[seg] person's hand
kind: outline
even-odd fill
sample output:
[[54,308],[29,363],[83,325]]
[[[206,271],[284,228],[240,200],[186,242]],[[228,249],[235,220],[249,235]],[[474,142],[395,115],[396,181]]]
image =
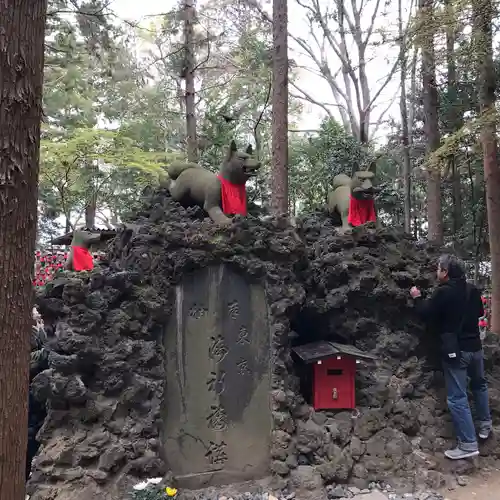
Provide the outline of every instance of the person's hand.
[[421,293],[419,289],[415,286],[413,286],[410,291],[410,294],[413,299],[415,299],[421,297]]

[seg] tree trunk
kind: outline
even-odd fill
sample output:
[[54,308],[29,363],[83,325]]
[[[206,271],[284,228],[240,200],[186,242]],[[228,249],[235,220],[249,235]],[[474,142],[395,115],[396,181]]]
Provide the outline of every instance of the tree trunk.
[[493,57],[492,21],[494,14],[494,8],[491,0],[474,0],[472,4],[473,8],[473,33],[477,66],[478,84],[481,118],[483,122],[481,128],[481,141],[483,149],[484,167],[486,190],[486,200],[489,230],[489,238],[491,258],[492,302],[491,328],[493,332],[500,333],[500,170],[497,158],[496,120],[495,102],[496,78]]
[[288,214],[288,58],[287,27],[288,21],[287,0],[273,0],[273,73],[272,106],[272,163],[271,186],[271,204],[273,212],[283,214]]
[[400,51],[399,55],[400,61],[400,74],[401,78],[400,101],[401,124],[402,128],[401,139],[403,150],[403,173],[404,195],[404,229],[405,233],[410,234],[411,230],[411,167],[408,118],[407,95],[406,90],[407,68],[406,39],[403,29],[403,25],[402,0],[398,0],[398,21],[400,45]]
[[[447,77],[448,81],[447,86],[448,100],[447,133],[452,134],[459,130],[462,126],[462,117],[459,107],[459,103],[457,87],[457,74],[455,49],[456,33],[455,8],[451,0],[445,0],[445,4],[447,12],[446,37],[446,45]],[[460,172],[458,169],[455,154],[450,159],[450,171],[452,188],[453,210],[453,234],[456,235],[460,230],[462,226],[462,201]]]
[[[183,122],[182,117],[186,115],[186,95],[182,86],[182,79],[176,79],[175,81],[177,92],[177,97],[179,105],[179,115],[180,119],[178,121],[178,138],[177,145],[182,148],[187,142],[186,135],[187,129],[187,120]],[[171,146],[169,141],[171,137],[169,128],[165,126],[164,133],[165,138],[164,140],[165,148],[166,153]]]
[[0,159],[0,401],[0,499],[23,500],[25,496],[25,468],[28,423],[27,416],[30,340],[32,320],[32,302],[33,296],[32,279],[36,233],[40,132],[40,124],[42,113],[42,97],[46,0],[8,0],[0,3],[0,139],[2,153]]
[[94,201],[94,199],[93,199],[86,205],[85,210],[85,227],[90,229],[95,227],[96,211],[96,205]]
[[408,124],[409,142],[411,147],[413,144],[413,132],[415,123],[416,105],[416,101],[415,97],[417,94],[417,77],[416,73],[418,57],[418,46],[416,46],[412,58],[410,76],[410,94],[412,98],[408,111]]
[[194,0],[185,0],[184,5],[184,33],[185,55],[183,74],[185,81],[185,99],[186,121],[187,145],[187,151],[188,161],[193,162],[198,162],[198,149],[196,133],[195,94],[195,67],[196,63],[195,48],[194,31],[195,15]]
[[85,213],[85,228],[94,228],[95,226],[97,206],[97,198],[99,166],[93,162],[86,165],[87,187]]
[[[434,45],[433,14],[434,7],[433,0],[419,0],[421,23],[422,75],[423,103],[425,119],[424,128],[428,155],[440,147],[440,135],[438,117],[438,96],[436,84],[435,53]],[[443,229],[441,207],[441,177],[439,169],[435,167],[427,171],[427,203],[428,225],[428,239],[437,243],[443,243]]]

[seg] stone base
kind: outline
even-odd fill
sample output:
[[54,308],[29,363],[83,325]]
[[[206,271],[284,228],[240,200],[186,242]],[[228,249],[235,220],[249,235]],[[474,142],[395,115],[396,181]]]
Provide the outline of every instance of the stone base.
[[[195,490],[213,487],[219,487],[236,483],[240,483],[257,479],[259,477],[254,468],[246,473],[242,471],[235,471],[225,470],[178,476],[174,476],[173,480],[176,486],[180,489],[186,489]],[[268,470],[266,469],[262,471],[261,477],[264,478],[268,475]]]

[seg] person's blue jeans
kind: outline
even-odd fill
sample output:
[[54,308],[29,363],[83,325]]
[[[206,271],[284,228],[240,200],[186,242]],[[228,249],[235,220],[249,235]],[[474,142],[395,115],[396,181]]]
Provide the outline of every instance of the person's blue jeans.
[[470,378],[471,390],[474,398],[477,416],[477,423],[480,428],[491,429],[492,424],[489,407],[487,384],[485,377],[483,351],[474,352],[460,352],[460,361],[455,364],[444,361],[443,366],[447,389],[447,401],[460,448],[466,451],[476,451],[478,447],[475,428],[467,396],[468,377]]

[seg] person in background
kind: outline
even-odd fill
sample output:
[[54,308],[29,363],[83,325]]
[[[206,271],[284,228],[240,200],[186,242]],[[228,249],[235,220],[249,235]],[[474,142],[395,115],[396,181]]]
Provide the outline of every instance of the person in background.
[[438,261],[437,272],[438,286],[428,300],[423,300],[421,292],[416,286],[411,288],[410,295],[415,301],[418,312],[440,336],[443,368],[447,389],[447,401],[459,446],[445,452],[446,457],[455,460],[477,456],[479,452],[475,426],[473,420],[467,394],[468,378],[469,376],[477,414],[477,429],[479,438],[484,440],[488,438],[492,430],[492,424],[489,406],[487,382],[485,378],[483,353],[479,330],[478,319],[484,315],[483,305],[480,291],[466,280],[464,264],[453,255],[442,255]]
[[[30,385],[34,377],[44,370],[48,368],[48,351],[46,347],[47,340],[47,336],[45,332],[43,322],[36,308],[33,308],[33,317],[34,323],[32,327],[31,338],[30,371]],[[40,445],[36,438],[38,432],[42,425],[46,415],[45,405],[36,401],[29,390],[28,417],[28,439],[26,463],[26,481],[28,480],[31,472],[31,464],[38,451]]]

